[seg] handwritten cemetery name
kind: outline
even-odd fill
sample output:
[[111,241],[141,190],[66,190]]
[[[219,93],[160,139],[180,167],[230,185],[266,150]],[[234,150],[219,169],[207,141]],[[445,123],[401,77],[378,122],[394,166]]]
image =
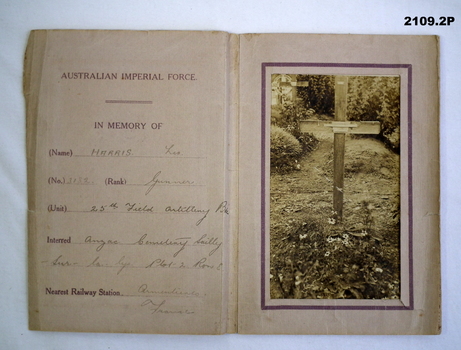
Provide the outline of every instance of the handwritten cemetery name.
[[105,246],[118,245],[150,246],[167,247],[172,247],[174,251],[172,255],[173,257],[177,256],[187,248],[194,246],[209,247],[211,248],[207,255],[211,256],[222,247],[222,242],[216,237],[204,234],[198,239],[193,241],[191,237],[184,237],[160,239],[150,239],[147,234],[142,234],[140,238],[133,242],[124,243],[116,239],[102,239],[90,235],[85,238],[84,243],[96,246],[95,250],[98,252],[102,250]]

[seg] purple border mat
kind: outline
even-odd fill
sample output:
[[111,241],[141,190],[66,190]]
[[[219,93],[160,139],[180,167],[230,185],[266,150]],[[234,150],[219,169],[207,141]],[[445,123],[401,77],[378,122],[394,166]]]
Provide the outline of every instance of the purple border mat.
[[[301,310],[414,310],[413,272],[413,224],[412,171],[412,68],[411,64],[359,64],[337,63],[301,63],[268,62],[262,63],[261,80],[261,146],[261,310],[292,310],[296,309]],[[408,194],[409,216],[408,226],[409,232],[408,238],[409,286],[409,306],[396,306],[346,305],[266,305],[266,292],[265,281],[266,259],[266,208],[265,200],[266,196],[266,149],[265,145],[266,135],[266,113],[265,109],[266,101],[266,67],[332,67],[355,68],[402,68],[407,69],[408,73],[408,152]],[[333,302],[344,299],[331,299],[332,304]],[[362,299],[369,303],[372,299]],[[278,299],[282,303],[284,299]],[[310,299],[302,299],[307,301]]]

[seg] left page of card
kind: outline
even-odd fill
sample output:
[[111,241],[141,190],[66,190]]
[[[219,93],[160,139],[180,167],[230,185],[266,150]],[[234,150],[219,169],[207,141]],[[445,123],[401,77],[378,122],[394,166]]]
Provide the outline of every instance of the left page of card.
[[229,195],[230,191],[227,124],[229,117],[228,102],[230,98],[228,60],[232,44],[232,36],[221,32],[33,31],[30,37],[26,54],[24,89],[27,106],[27,143],[29,178],[29,316],[31,329],[62,331],[214,334],[227,332],[229,277]]

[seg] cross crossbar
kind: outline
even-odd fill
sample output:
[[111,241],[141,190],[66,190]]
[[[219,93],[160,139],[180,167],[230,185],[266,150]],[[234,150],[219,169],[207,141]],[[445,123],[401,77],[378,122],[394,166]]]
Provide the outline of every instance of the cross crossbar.
[[281,82],[280,81],[279,86],[284,87],[291,87],[289,86],[296,87],[305,87],[309,86],[309,82],[307,81],[296,81],[292,82]]
[[335,213],[338,223],[342,220],[343,212],[344,176],[345,134],[380,134],[380,123],[377,121],[346,121],[347,105],[348,76],[335,76],[335,120],[328,123],[318,120],[306,120],[300,121],[299,127],[301,132],[306,133],[324,132],[330,129],[334,134],[334,162],[333,201],[333,206]]
[[328,131],[328,128],[332,128],[333,132],[353,134],[379,134],[381,130],[380,126],[380,122],[376,121],[365,121],[343,122],[333,121],[328,124],[321,120],[301,120],[299,123],[300,131],[304,133],[323,132]]

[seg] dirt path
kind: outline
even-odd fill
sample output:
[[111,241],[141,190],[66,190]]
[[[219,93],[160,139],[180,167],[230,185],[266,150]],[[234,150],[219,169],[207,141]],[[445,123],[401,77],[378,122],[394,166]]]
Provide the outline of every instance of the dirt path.
[[[345,218],[347,215],[347,211],[355,208],[350,208],[350,205],[361,201],[386,202],[398,200],[399,190],[399,157],[390,151],[379,141],[372,139],[347,139],[346,144],[344,192],[344,202]],[[289,206],[288,211],[296,211],[306,207],[312,207],[312,200],[323,209],[329,207],[332,211],[333,179],[333,145],[332,140],[324,140],[319,143],[318,148],[301,159],[300,164],[300,170],[284,175],[275,174],[271,176],[271,208],[275,212],[279,212]],[[285,195],[290,192],[290,196]]]

